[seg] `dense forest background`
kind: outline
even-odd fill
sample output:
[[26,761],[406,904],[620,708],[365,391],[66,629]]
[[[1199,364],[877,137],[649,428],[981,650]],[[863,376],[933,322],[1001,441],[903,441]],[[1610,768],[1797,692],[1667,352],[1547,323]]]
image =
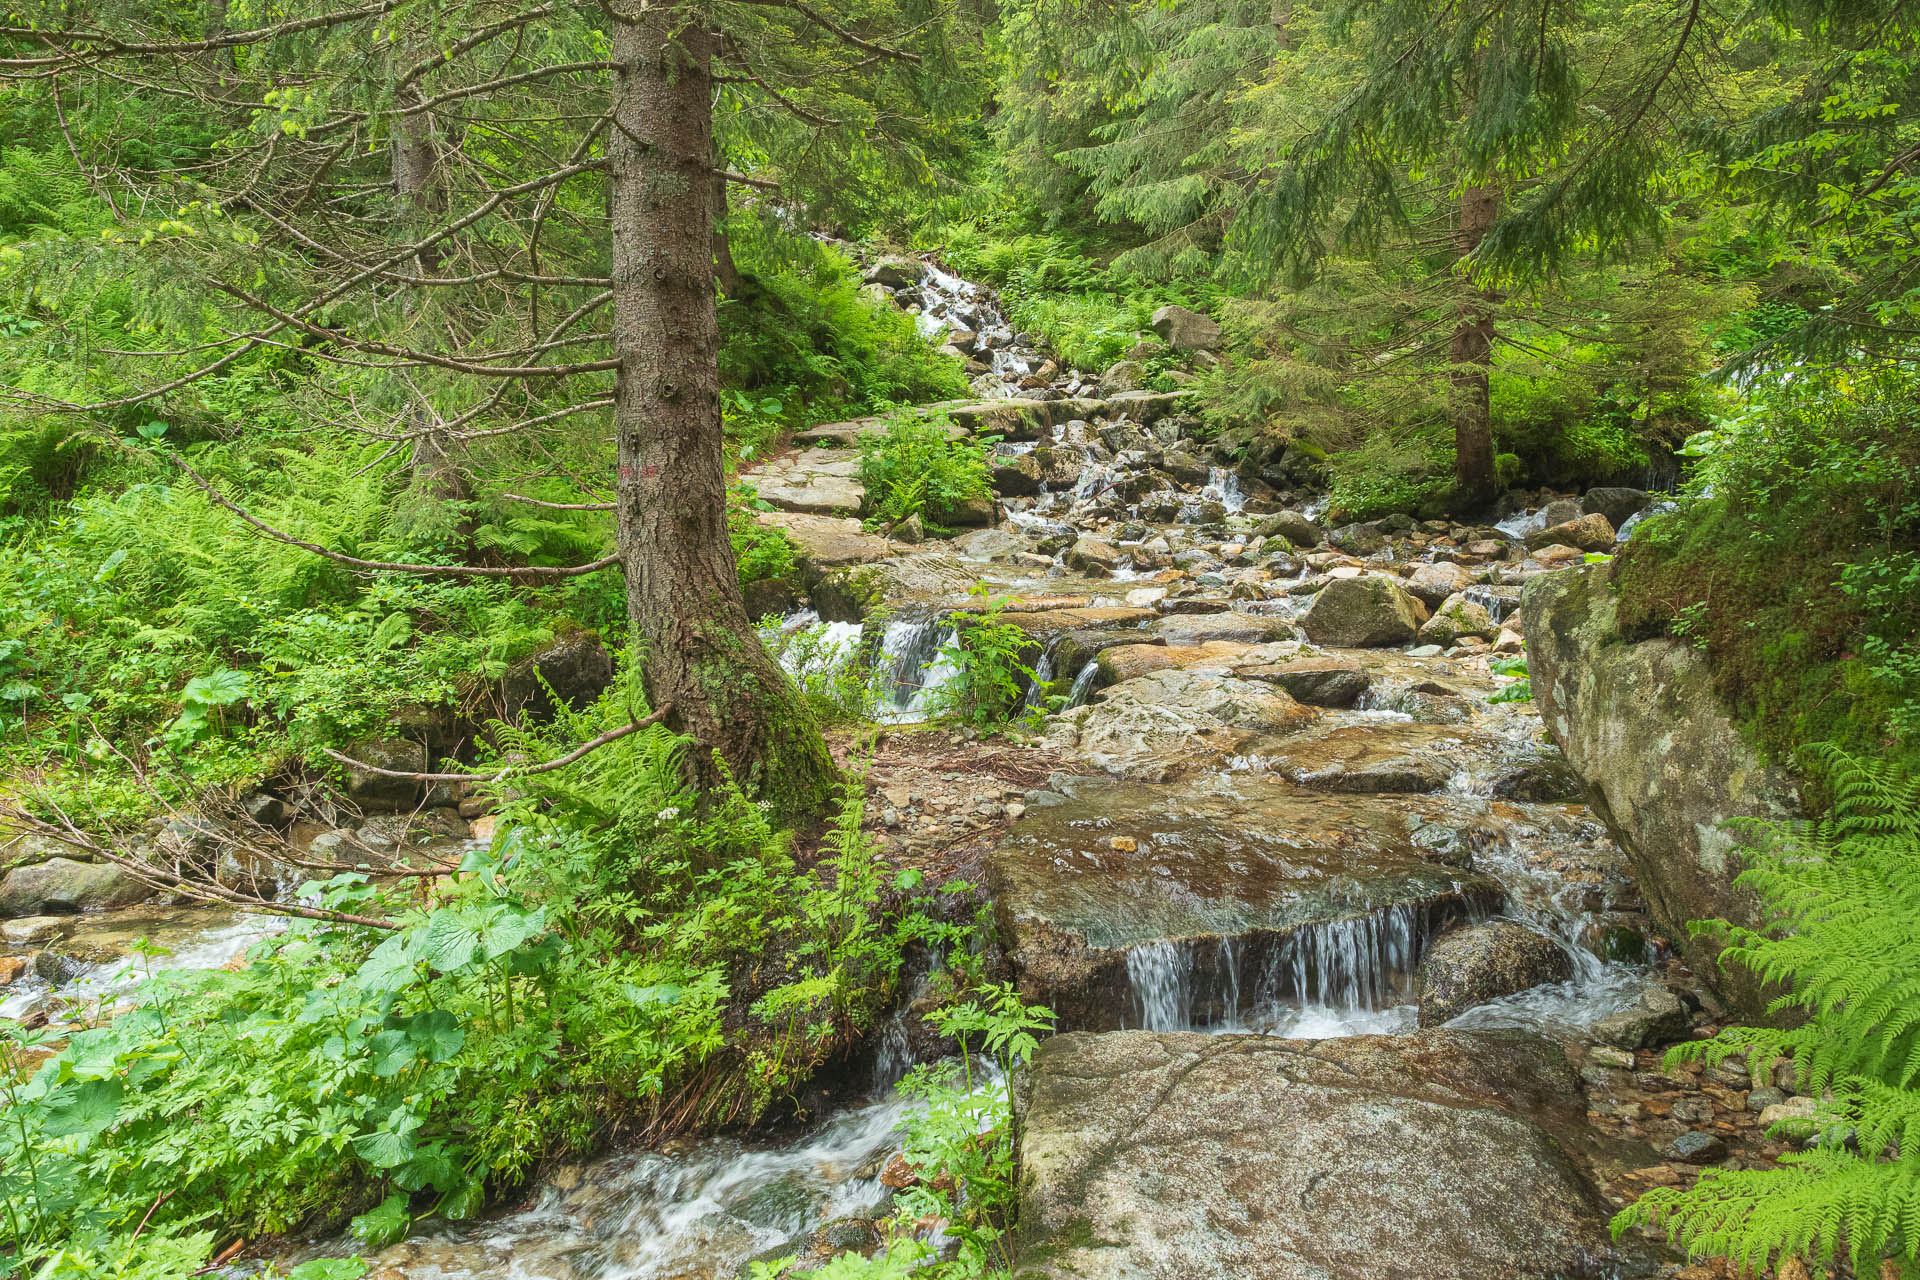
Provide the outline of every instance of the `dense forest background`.
[[[355,10],[238,0],[175,7],[116,1],[9,9],[0,78],[0,789],[21,818],[114,839],[163,813],[339,770],[335,753],[420,717],[496,719],[451,767],[489,772],[616,734],[584,763],[498,788],[513,836],[440,901],[390,897],[353,875],[327,882],[322,926],[245,971],[182,987],[10,1092],[1,1187],[17,1275],[185,1275],[231,1236],[354,1221],[370,1240],[432,1213],[470,1216],[552,1158],[602,1143],[623,1123],[692,1129],[759,1115],[860,1035],[892,995],[906,948],[934,937],[962,956],[984,944],[921,884],[882,877],[822,735],[852,733],[844,705],[787,683],[749,625],[754,586],[792,573],[795,553],[736,474],[809,426],[967,396],[967,371],[862,282],[862,263],[912,250],[997,289],[1012,321],[1066,367],[1195,396],[1210,440],[1245,477],[1326,493],[1329,522],[1508,513],[1550,494],[1630,484],[1673,500],[1626,545],[1614,574],[1631,629],[1704,647],[1725,700],[1770,759],[1804,768],[1816,808],[1835,801],[1805,746],[1867,760],[1909,810],[1920,708],[1919,46],[1911,13],[1879,0],[1782,0],[1753,8],[1630,0],[1113,1],[745,0],[645,8],[383,0]],[[1873,1128],[1894,1150],[1861,1218],[1810,1236],[1787,1208],[1679,1219],[1703,1253],[1823,1246],[1916,1252],[1907,1131]],[[621,655],[621,675],[601,703],[543,724],[515,723],[500,682],[525,657],[584,630]],[[1147,323],[1167,303],[1215,316],[1226,342],[1191,376]],[[1040,1024],[959,962],[954,995],[1002,1050]],[[1912,1113],[1911,1021],[1888,1020],[1869,1077],[1895,1115]],[[338,1029],[392,1037],[363,1064]],[[1001,1159],[949,1135],[952,1162]]]

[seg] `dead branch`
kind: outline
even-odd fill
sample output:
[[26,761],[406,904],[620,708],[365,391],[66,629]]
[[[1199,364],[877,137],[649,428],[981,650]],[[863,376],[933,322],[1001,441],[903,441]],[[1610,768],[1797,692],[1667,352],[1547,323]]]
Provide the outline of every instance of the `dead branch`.
[[496,783],[510,776],[519,777],[549,772],[569,765],[601,747],[661,721],[671,710],[671,703],[648,715],[589,740],[565,755],[537,765],[525,766],[510,765],[493,774],[467,772],[440,773],[391,770],[361,762],[330,748],[321,748],[327,756],[351,768],[385,777],[424,782],[465,782]]

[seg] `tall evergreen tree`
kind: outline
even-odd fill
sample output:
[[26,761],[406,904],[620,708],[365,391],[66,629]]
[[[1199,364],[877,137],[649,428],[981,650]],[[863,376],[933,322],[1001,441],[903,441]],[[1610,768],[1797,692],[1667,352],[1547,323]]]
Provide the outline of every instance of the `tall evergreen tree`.
[[[206,146],[154,166],[84,120],[66,134],[78,162],[123,213],[118,233],[163,245],[212,338],[195,350],[95,357],[134,389],[92,401],[41,405],[105,419],[142,411],[264,349],[283,348],[319,376],[307,403],[317,423],[352,418],[413,453],[423,501],[458,503],[470,490],[463,456],[476,442],[570,427],[613,435],[609,472],[619,542],[613,558],[580,567],[377,564],[318,547],[362,569],[539,579],[619,567],[649,699],[695,740],[692,767],[704,783],[730,772],[795,820],[819,812],[835,775],[822,738],[759,641],[742,603],[728,531],[717,357],[715,230],[727,182],[798,209],[841,184],[851,166],[923,177],[936,111],[965,90],[944,62],[958,19],[938,2],[878,0],[824,9],[802,0],[617,5],[393,0],[350,6],[300,1],[235,13],[139,3],[14,8],[0,71],[28,90],[124,107],[186,103],[207,121]],[[749,174],[728,169],[715,133],[737,145]]]

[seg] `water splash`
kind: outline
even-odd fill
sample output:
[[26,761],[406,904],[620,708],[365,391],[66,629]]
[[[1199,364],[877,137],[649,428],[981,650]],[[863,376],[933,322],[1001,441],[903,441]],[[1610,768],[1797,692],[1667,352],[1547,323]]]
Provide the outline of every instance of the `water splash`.
[[1091,695],[1093,684],[1098,674],[1098,661],[1090,658],[1079,670],[1070,689],[1065,707],[1072,708],[1084,705]]

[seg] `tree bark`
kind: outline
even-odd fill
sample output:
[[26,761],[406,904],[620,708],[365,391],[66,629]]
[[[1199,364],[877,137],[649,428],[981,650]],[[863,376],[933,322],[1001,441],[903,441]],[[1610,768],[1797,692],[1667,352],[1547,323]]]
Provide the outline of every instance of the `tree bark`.
[[804,824],[824,811],[837,775],[821,735],[753,628],[742,599],[728,528],[717,358],[718,336],[713,256],[714,184],[711,179],[711,60],[715,38],[695,22],[660,6],[613,23],[614,124],[608,143],[615,351],[620,361],[615,392],[616,518],[631,623],[651,705],[671,708],[668,724],[695,739],[689,764],[696,781],[710,787],[729,775],[769,803],[779,820]]
[[[1490,402],[1490,370],[1495,329],[1495,292],[1475,284],[1470,270],[1462,268],[1462,286],[1451,343],[1454,427],[1456,454],[1455,503],[1463,509],[1481,507],[1494,499],[1496,488]],[[1497,216],[1499,197],[1496,187],[1469,187],[1460,196],[1455,241],[1457,257],[1463,259],[1478,247]]]
[[[432,117],[425,109],[405,110],[397,120],[391,140],[393,174],[396,193],[414,215],[438,214],[446,205],[442,181],[439,141],[435,136]],[[431,408],[421,404],[411,414],[413,443],[410,464],[417,493],[440,502],[463,502],[473,497],[469,477],[446,434],[431,420]],[[415,255],[415,265],[420,275],[431,276],[438,267],[439,255],[430,249]],[[402,108],[419,103],[417,90],[406,89],[401,102]],[[464,539],[468,522],[462,521],[455,532]]]

